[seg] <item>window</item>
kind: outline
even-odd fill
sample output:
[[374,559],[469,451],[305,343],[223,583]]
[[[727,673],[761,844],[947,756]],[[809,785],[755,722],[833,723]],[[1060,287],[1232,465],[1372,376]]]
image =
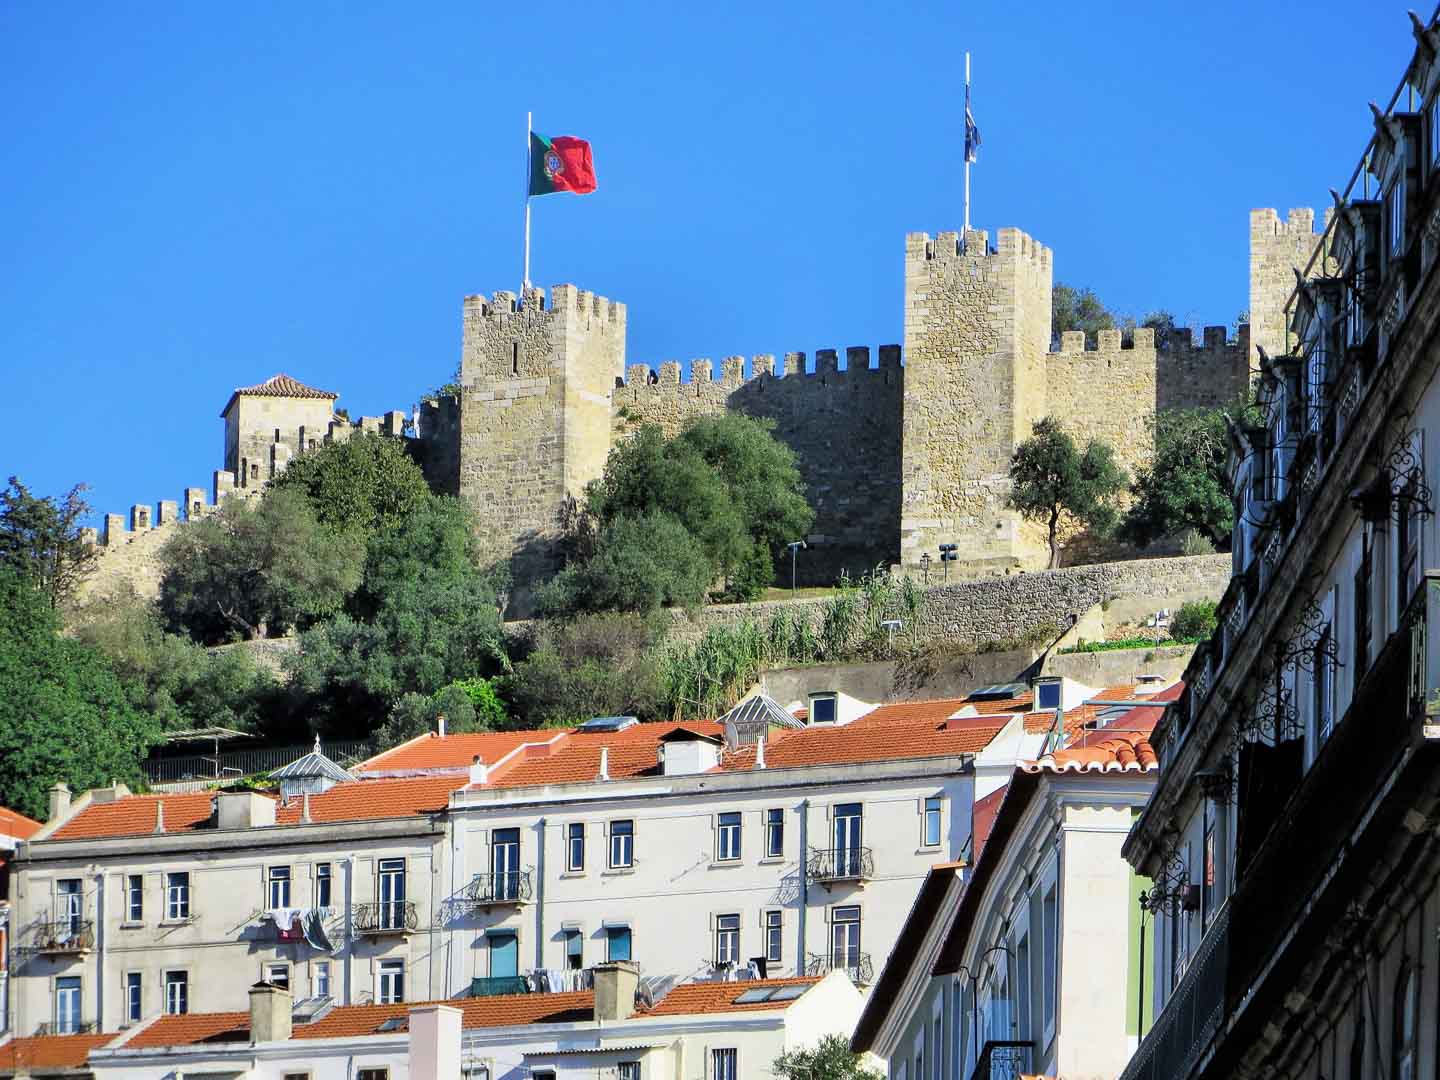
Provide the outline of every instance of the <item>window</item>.
[[638,1061],[620,1062],[617,1071],[617,1080],[641,1080],[641,1066]]
[[1437,95],[1430,103],[1428,108],[1429,120],[1429,128],[1432,169],[1435,165],[1440,164],[1440,95]]
[[832,725],[836,722],[837,712],[837,697],[833,693],[824,695],[815,695],[810,698],[809,721],[810,725]]
[[836,875],[842,877],[860,877],[863,860],[862,856],[863,820],[861,803],[836,804],[833,812],[832,827],[833,844],[835,851]]
[[264,981],[281,988],[290,990],[290,964],[282,962],[266,963],[263,968],[262,977]]
[[315,864],[315,907],[332,907],[332,870],[329,862]]
[[406,924],[406,882],[405,859],[383,859],[378,862],[377,896],[379,903],[380,927],[384,929],[403,929]]
[[1030,1040],[1032,1008],[1030,985],[1031,978],[1030,961],[1030,943],[1027,923],[1017,937],[1014,951],[1016,998],[1016,1038],[1023,1040]]
[[1391,255],[1398,255],[1402,252],[1404,245],[1405,217],[1405,204],[1406,189],[1403,165],[1385,198],[1385,211],[1387,220]]
[[714,961],[717,966],[728,967],[733,966],[739,959],[739,940],[740,916],[736,914],[717,915],[715,922],[715,944]]
[[1052,711],[1061,708],[1061,691],[1062,687],[1060,681],[1046,681],[1037,683],[1036,692],[1035,706],[1038,711]]
[[570,970],[580,970],[584,968],[583,957],[583,936],[580,929],[564,929],[564,940],[566,964],[566,968]]
[[489,974],[491,978],[514,977],[518,975],[518,936],[513,932],[490,932],[487,938],[489,957]]
[[784,854],[784,809],[767,809],[765,819],[765,854],[767,858],[781,858]]
[[852,979],[858,980],[861,961],[860,945],[861,941],[861,910],[859,906],[844,906],[832,909],[831,924],[831,967],[848,970]]
[[377,1000],[378,1004],[391,1004],[405,1002],[405,983],[404,961],[399,959],[387,959],[379,962]]
[[314,968],[312,991],[315,996],[326,997],[332,996],[331,977],[331,963],[327,961],[315,961]]
[[1327,625],[1314,647],[1313,658],[1313,711],[1317,746],[1329,737],[1334,724],[1334,671],[1330,656],[1334,641],[1331,628]]
[[566,850],[566,869],[570,872],[582,872],[585,867],[585,825],[581,823],[570,823],[567,827]]
[[634,853],[633,844],[633,820],[618,820],[610,822],[609,864],[611,868],[629,868],[633,866]]
[[738,1080],[739,1076],[737,1059],[738,1055],[737,1050],[733,1048],[726,1049],[713,1049],[712,1054],[712,1080]]
[[716,841],[716,860],[721,861],[735,861],[741,859],[741,814],[737,811],[718,814]]
[[143,875],[127,875],[126,882],[126,921],[133,923],[143,922]]
[[56,882],[57,896],[57,921],[65,925],[71,935],[80,933],[83,910],[82,879],[61,879]]
[[1056,886],[1052,880],[1043,896],[1041,907],[1042,917],[1042,1014],[1045,1043],[1048,1047],[1055,1030],[1058,963],[1057,953],[1058,941],[1058,910]]
[[77,976],[56,977],[55,984],[55,1019],[56,1031],[61,1034],[72,1034],[81,1031],[81,978]]
[[767,963],[776,964],[782,962],[783,936],[783,913],[779,910],[764,911],[765,955]]
[[631,929],[627,926],[606,928],[607,948],[607,960],[611,961],[622,960],[630,960],[632,956],[632,940]]
[[[1396,616],[1404,611],[1418,581],[1419,546],[1421,530],[1420,521],[1421,504],[1415,497],[1418,480],[1412,476],[1399,496],[1397,510],[1397,558],[1398,584]],[[1412,447],[1418,458],[1418,448]]]
[[1416,1037],[1419,982],[1416,969],[1407,961],[1402,967],[1397,979],[1393,1013],[1394,1032],[1393,1036],[1391,1080],[1414,1080],[1416,1063]]
[[188,1013],[188,972],[183,970],[170,970],[165,972],[163,978],[165,993],[165,1009],[167,1014],[176,1015]]
[[143,1018],[143,975],[139,972],[126,972],[124,979],[124,997],[123,1001],[124,1017],[124,1022],[128,1024],[139,1023]]
[[1362,557],[1354,579],[1354,677],[1356,684],[1368,667],[1372,630],[1372,606],[1371,602],[1372,556],[1371,536],[1367,526],[1362,537]]
[[942,799],[938,797],[929,797],[924,800],[923,809],[923,831],[922,842],[925,847],[937,847],[941,844],[942,826]]
[[171,872],[166,874],[166,920],[181,920],[190,918],[190,885],[188,872]]
[[1207,931],[1214,917],[1218,903],[1218,879],[1216,860],[1216,806],[1207,798],[1203,806],[1203,857],[1201,900],[1201,912],[1202,934]]
[[384,1067],[373,1067],[371,1068],[361,1068],[356,1070],[356,1080],[389,1080],[389,1069]]
[[291,907],[290,870],[289,866],[277,866],[269,868],[267,880],[267,903],[270,910]]

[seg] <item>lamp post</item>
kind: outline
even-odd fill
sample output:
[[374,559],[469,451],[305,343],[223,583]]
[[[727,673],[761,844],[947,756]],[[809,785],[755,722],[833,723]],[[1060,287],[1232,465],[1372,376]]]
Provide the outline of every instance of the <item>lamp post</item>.
[[920,564],[922,569],[923,581],[924,585],[928,586],[928,575],[931,561],[931,557],[928,551],[923,553],[920,558]]
[[881,621],[880,626],[888,631],[888,646],[889,650],[893,655],[894,647],[894,640],[895,632],[903,626],[902,620],[895,619]]
[[939,545],[940,559],[944,565],[944,579],[947,584],[948,582],[949,563],[958,560],[958,545],[953,543],[948,543]]
[[791,554],[792,566],[792,596],[796,590],[796,563],[798,551],[807,547],[806,541],[802,539],[786,544]]
[[[970,981],[972,1012],[971,1038],[975,1057],[973,1065],[978,1067],[979,1061],[980,1045],[978,1041],[978,984],[982,972],[972,972],[968,966],[961,964],[957,970],[964,973]],[[978,956],[975,963],[983,969],[986,959],[995,952],[1002,952],[1013,960],[1015,956],[1004,943],[995,943]]]

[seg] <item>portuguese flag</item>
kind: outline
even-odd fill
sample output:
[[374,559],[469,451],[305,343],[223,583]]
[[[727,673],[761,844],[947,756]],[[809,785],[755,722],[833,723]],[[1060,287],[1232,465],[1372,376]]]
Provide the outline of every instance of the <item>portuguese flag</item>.
[[530,165],[529,196],[535,196],[563,192],[585,194],[596,190],[596,181],[590,144],[585,140],[569,136],[560,136],[550,139],[531,131],[530,137]]

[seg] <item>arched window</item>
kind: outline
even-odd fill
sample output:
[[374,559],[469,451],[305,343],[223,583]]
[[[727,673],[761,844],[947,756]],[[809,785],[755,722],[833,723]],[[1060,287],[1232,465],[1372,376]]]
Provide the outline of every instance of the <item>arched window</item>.
[[1396,982],[1392,1020],[1393,1028],[1392,1063],[1391,1077],[1395,1080],[1414,1080],[1416,1059],[1416,1035],[1419,983],[1416,970],[1407,960],[1402,966]]

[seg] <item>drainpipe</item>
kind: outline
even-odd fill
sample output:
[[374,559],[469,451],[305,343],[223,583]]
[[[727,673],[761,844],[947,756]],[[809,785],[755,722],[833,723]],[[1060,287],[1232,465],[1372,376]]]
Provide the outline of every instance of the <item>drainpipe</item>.
[[353,903],[355,860],[354,855],[348,855],[345,860],[346,871],[345,894],[345,919],[344,996],[344,1004],[349,1005],[353,1002],[352,987],[352,971],[354,948],[354,922]]
[[96,889],[95,920],[96,930],[96,1012],[94,1018],[97,1032],[105,1030],[104,1017],[105,989],[107,982],[105,958],[106,960],[105,876],[103,870],[95,873]]
[[535,968],[544,969],[544,960],[545,930],[544,923],[545,866],[546,854],[546,819],[542,817],[536,822],[537,845],[535,895]]
[[806,935],[808,900],[808,819],[809,799],[802,799],[799,808],[799,904],[797,920],[797,957],[796,976],[803,976],[806,972]]

